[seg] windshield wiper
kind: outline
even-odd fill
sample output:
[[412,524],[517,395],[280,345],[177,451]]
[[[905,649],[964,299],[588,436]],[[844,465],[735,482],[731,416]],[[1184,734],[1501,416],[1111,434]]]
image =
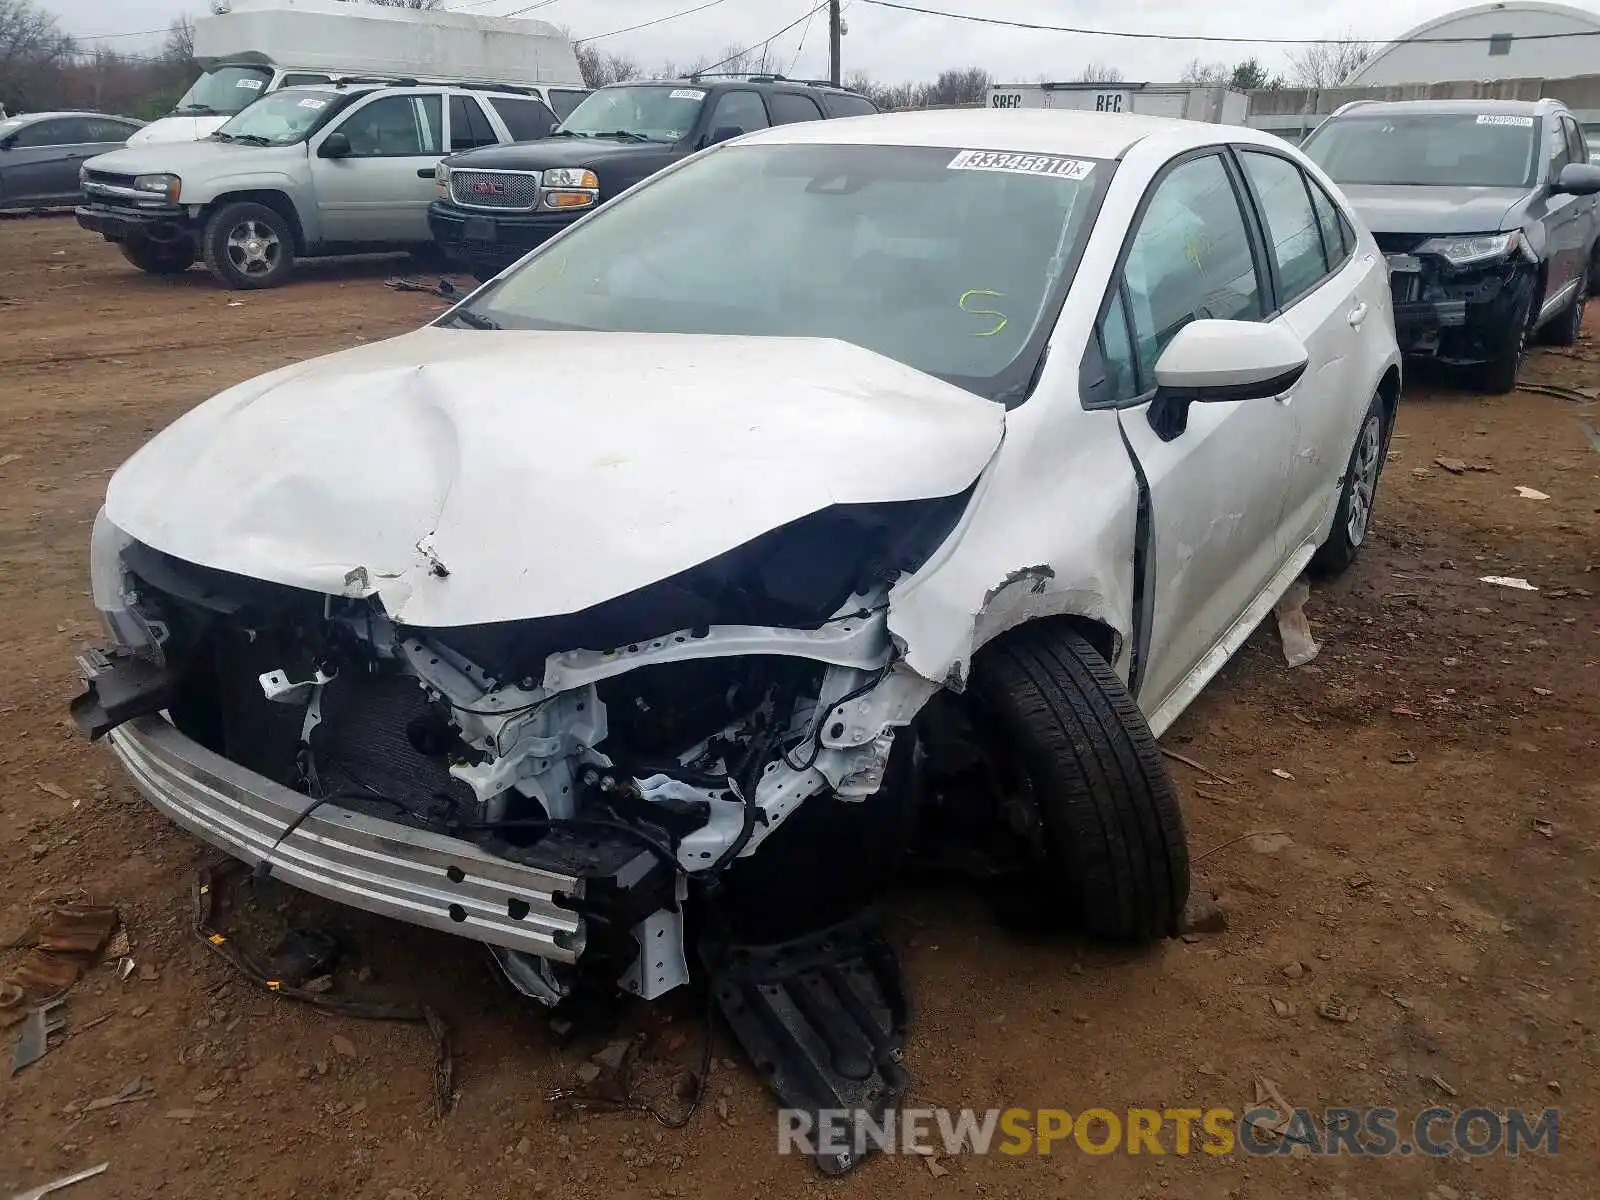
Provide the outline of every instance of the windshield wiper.
[[225,115],[220,111],[211,106],[203,104],[190,104],[174,110],[174,115],[193,115],[197,116],[214,115]]
[[617,138],[630,141],[647,142],[653,140],[648,137],[629,130],[616,130],[604,133],[597,133],[589,136],[597,138]]
[[455,311],[447,315],[446,319],[463,324],[470,328],[478,330],[498,330],[503,328],[498,322],[474,312],[465,309]]
[[590,136],[576,131],[558,128],[547,135],[549,138],[566,137],[582,138]]
[[229,140],[264,146],[269,146],[273,144],[271,139],[262,135],[244,134],[227,135]]

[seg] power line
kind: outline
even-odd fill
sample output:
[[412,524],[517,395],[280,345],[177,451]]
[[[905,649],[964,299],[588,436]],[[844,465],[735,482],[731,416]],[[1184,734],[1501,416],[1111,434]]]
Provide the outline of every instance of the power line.
[[575,41],[589,42],[643,29],[682,17],[707,10],[725,2],[725,0],[710,0],[710,2],[702,4],[696,7],[665,15],[642,23],[592,36],[572,39]]
[[789,68],[788,74],[793,75],[804,49],[805,45],[815,14],[815,9],[807,17],[796,51]]
[[84,35],[72,34],[68,35],[71,39],[80,41],[120,39],[160,35],[168,33],[170,29],[164,29],[118,33]]
[[[1033,31],[1067,33],[1079,35],[1141,40],[1291,46],[1370,46],[1373,40],[1353,38],[1282,38],[1165,33],[1100,29],[1035,23],[920,7],[891,0],[860,0],[869,5],[907,12],[989,25]],[[1406,38],[1403,44],[1481,44],[1496,41],[1501,35]],[[1537,41],[1563,38],[1600,36],[1600,29],[1562,33],[1514,34],[1513,41]]]
[[828,7],[832,0],[820,0],[822,1],[792,22],[778,30],[774,34],[728,56],[724,59],[700,69],[696,74],[705,74],[719,67],[736,60],[758,47],[765,47],[777,38],[797,27],[823,9]]
[[539,0],[539,2],[502,14],[485,14],[485,15],[503,18],[513,18],[540,9],[547,7],[558,0]]

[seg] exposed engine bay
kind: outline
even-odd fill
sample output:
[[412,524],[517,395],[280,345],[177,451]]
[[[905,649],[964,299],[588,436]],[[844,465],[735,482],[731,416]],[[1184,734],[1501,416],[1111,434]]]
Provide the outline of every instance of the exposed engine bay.
[[[651,999],[689,979],[683,907],[695,885],[710,895],[814,796],[858,805],[883,789],[898,730],[910,722],[938,688],[900,663],[887,624],[887,589],[921,563],[956,523],[967,496],[932,501],[836,507],[781,528],[703,566],[580,614],[447,630],[399,627],[375,598],[324,595],[199,567],[130,540],[120,547],[124,642],[166,681],[146,702],[162,705],[179,732],[229,761],[310,799],[297,821],[327,805],[474,843],[495,856],[534,865],[579,863],[590,881],[581,904],[584,932],[566,964],[489,943],[504,970],[524,993],[554,1005],[571,992],[579,970],[604,973],[626,990]],[[134,710],[109,715],[89,703],[79,720],[105,733]],[[265,874],[291,828],[252,866]],[[809,880],[795,880],[791,904],[806,906]],[[744,913],[736,924],[760,929],[759,914]]]

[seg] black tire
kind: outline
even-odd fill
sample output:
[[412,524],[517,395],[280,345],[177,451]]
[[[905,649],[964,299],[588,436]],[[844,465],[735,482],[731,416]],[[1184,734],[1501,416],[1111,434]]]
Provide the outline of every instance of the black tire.
[[1381,395],[1375,395],[1363,417],[1348,461],[1332,530],[1309,564],[1311,573],[1318,578],[1330,578],[1344,572],[1355,560],[1369,533],[1378,485],[1389,441],[1386,410]]
[[1119,942],[1146,942],[1178,934],[1190,889],[1189,859],[1181,810],[1157,742],[1139,708],[1109,664],[1076,631],[1058,622],[1036,622],[1006,635],[984,649],[974,662],[969,691],[1000,744],[993,750],[1009,754],[1025,777],[1041,827],[1045,862],[1031,893],[1053,910],[1042,915],[1053,925],[1058,916],[1076,924],[1092,936]]
[[181,274],[189,270],[197,260],[198,255],[192,242],[185,240],[164,243],[151,241],[145,238],[136,238],[120,243],[118,247],[124,258],[132,265],[148,275],[167,276]]
[[1519,372],[1526,359],[1532,332],[1532,316],[1534,309],[1534,296],[1531,289],[1518,305],[1507,327],[1508,332],[1497,353],[1479,368],[1479,388],[1487,394],[1505,394],[1514,390]]
[[219,282],[232,290],[252,290],[276,287],[286,281],[293,270],[295,260],[293,231],[288,221],[275,210],[256,202],[237,202],[221,206],[206,222],[202,242],[206,266]]
[[1577,344],[1581,333],[1585,302],[1589,294],[1589,272],[1586,266],[1571,300],[1545,327],[1543,340],[1549,345],[1569,347]]

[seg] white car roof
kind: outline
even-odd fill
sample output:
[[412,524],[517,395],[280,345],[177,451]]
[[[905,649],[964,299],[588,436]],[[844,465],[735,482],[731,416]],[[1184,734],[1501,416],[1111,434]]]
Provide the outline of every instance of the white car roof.
[[1020,153],[1074,155],[1088,158],[1117,159],[1137,142],[1160,135],[1175,153],[1192,146],[1229,142],[1283,146],[1282,140],[1251,128],[1128,114],[1106,114],[1069,110],[1004,110],[971,109],[906,112],[781,125],[739,139],[742,144],[894,145],[1002,150]]

